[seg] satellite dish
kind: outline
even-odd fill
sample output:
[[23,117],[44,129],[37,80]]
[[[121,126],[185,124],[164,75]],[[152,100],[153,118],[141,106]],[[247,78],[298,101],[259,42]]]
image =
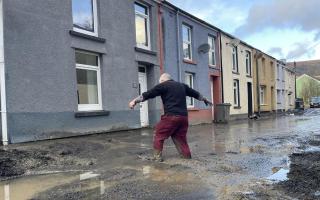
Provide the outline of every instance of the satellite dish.
[[204,54],[209,52],[210,48],[210,45],[206,43],[201,45],[198,47],[198,52],[200,53],[204,53]]
[[240,44],[240,40],[236,38],[233,39],[229,41],[231,42],[227,43],[228,44],[236,47]]

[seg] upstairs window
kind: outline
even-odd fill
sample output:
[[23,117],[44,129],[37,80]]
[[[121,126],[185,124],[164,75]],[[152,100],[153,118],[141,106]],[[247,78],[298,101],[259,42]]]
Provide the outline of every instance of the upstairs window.
[[251,72],[252,74],[251,69],[251,53],[248,51],[246,51],[246,74],[250,76],[251,76]]
[[73,25],[73,29],[78,32],[84,33],[90,35],[96,36],[98,35],[97,24],[98,24],[97,19],[97,7],[96,0],[72,0],[72,5]]
[[151,46],[150,45],[150,37],[149,18],[149,9],[148,7],[144,5],[139,3],[135,3],[134,5],[135,13],[135,19],[136,39],[136,43],[137,47],[141,48],[148,49],[150,50]]
[[209,36],[208,39],[208,44],[210,45],[209,54],[209,65],[214,66],[216,65],[216,57],[215,53],[216,55],[215,51],[216,47],[215,49],[215,37]]
[[233,72],[237,72],[238,74],[238,60],[237,55],[238,57],[237,52],[237,48],[236,46],[232,46],[232,68]]
[[191,60],[192,60],[192,34],[191,27],[186,25],[182,25],[183,42],[183,53],[184,59]]

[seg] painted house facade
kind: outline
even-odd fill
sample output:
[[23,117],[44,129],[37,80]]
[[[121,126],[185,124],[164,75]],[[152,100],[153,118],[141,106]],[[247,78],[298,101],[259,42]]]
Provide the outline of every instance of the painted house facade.
[[279,61],[277,61],[276,66],[276,98],[277,108],[276,108],[278,112],[282,112],[286,110],[286,77],[285,79],[286,71],[285,65],[283,62]]
[[160,73],[159,42],[158,3],[152,0],[136,1],[127,0],[115,1],[81,0],[59,1],[47,1],[37,0],[32,2],[16,0],[0,0],[1,9],[0,14],[0,30],[1,106],[2,140],[4,144],[30,141],[120,130],[125,130],[154,124],[159,118],[161,108],[160,99],[152,100],[147,104],[141,105],[141,110],[129,110],[127,105],[129,100],[157,83]]
[[235,45],[235,40],[232,36],[222,33],[221,37],[222,55],[223,85],[223,95],[224,103],[228,103],[231,104],[230,111],[231,119],[237,119],[246,118],[253,114],[254,101],[253,96],[253,71],[252,67],[253,55],[253,49],[244,43],[239,41]]
[[[220,53],[219,32],[216,28],[167,2],[164,2],[162,10],[163,35],[164,65],[164,71],[165,71],[171,74],[174,80],[185,83],[191,87],[197,90],[202,94],[213,101],[214,104],[221,103],[221,88]],[[188,98],[187,101],[190,124],[211,123],[214,119],[214,113],[215,109],[208,108],[203,103],[190,98]],[[204,48],[209,43],[209,49]]]
[[254,100],[255,104],[254,105],[254,112],[260,114],[268,113],[272,112],[276,110],[276,71],[275,73],[276,60],[268,55],[261,52],[255,49],[254,51],[255,59],[253,63],[253,74]]
[[286,94],[285,105],[285,111],[292,110],[295,108],[295,73],[292,69],[286,67],[285,70],[285,90]]

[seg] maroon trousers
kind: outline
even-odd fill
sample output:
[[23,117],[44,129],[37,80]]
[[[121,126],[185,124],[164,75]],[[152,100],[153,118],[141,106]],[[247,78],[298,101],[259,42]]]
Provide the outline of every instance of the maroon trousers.
[[167,139],[171,136],[172,139],[179,153],[185,158],[191,158],[191,154],[187,141],[187,137],[186,137],[188,129],[188,117],[186,116],[168,116],[165,115],[161,116],[161,121],[156,125],[153,145],[155,150],[162,151],[164,142]]

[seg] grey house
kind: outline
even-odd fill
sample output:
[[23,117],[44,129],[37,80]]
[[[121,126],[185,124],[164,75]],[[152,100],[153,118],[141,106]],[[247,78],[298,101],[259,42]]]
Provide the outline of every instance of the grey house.
[[[221,79],[220,40],[219,29],[190,14],[164,0],[162,8],[162,16],[164,60],[164,70],[172,74],[175,80],[186,83],[191,87],[199,91],[208,98],[212,100],[216,104],[221,103]],[[207,123],[211,123],[214,119],[214,115],[215,109],[207,108],[202,103],[189,98],[187,102],[189,113],[189,119],[192,124]],[[209,43],[209,51],[204,51],[203,47],[206,47]]]
[[127,101],[157,83],[160,72],[159,56],[158,19],[158,2],[153,0],[114,0],[110,1],[96,0],[0,0],[0,67],[1,101],[1,140],[5,144],[104,132],[132,129],[152,125],[158,120],[161,107],[159,99],[140,105],[141,109],[129,110]]

